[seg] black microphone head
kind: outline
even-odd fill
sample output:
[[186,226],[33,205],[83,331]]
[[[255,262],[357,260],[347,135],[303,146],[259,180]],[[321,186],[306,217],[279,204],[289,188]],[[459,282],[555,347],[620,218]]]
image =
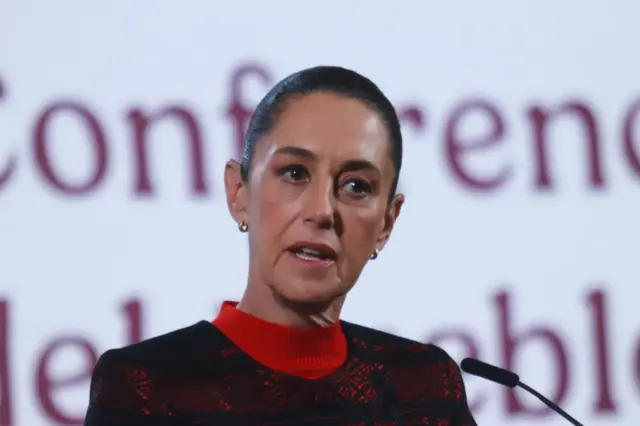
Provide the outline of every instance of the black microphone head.
[[519,376],[512,372],[486,363],[472,358],[464,358],[460,365],[462,370],[467,373],[477,376],[482,377],[486,379],[512,388],[517,386],[519,382]]

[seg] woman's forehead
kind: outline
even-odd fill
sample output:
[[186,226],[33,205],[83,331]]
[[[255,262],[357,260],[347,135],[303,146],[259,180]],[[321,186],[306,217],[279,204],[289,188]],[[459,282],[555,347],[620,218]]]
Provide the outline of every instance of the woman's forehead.
[[388,134],[385,126],[377,112],[359,100],[329,93],[317,93],[288,101],[268,137],[273,145],[268,151],[276,152],[280,148],[288,146],[300,147],[315,153],[318,157],[327,156],[335,156],[362,157],[370,161],[381,161],[389,155]]

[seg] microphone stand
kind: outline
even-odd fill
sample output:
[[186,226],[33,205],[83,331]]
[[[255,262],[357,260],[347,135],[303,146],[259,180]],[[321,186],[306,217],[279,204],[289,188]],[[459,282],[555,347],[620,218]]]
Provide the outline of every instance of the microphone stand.
[[528,392],[536,397],[545,404],[575,426],[583,426],[583,425],[567,413],[564,410],[534,389],[522,382],[518,380],[517,385]]

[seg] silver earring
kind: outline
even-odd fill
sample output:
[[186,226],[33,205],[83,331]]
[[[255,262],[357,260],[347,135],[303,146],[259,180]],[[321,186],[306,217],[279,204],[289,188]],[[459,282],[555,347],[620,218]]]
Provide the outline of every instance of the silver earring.
[[371,260],[375,260],[378,256],[379,254],[379,250],[376,248],[375,248],[370,258]]
[[243,220],[238,226],[239,231],[243,233],[246,233],[248,230],[248,226]]

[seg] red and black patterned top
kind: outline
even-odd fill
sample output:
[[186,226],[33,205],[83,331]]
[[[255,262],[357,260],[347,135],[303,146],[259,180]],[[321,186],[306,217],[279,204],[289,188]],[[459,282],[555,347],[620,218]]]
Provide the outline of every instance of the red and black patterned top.
[[203,321],[189,327],[130,346],[106,352],[100,359],[93,373],[88,411],[84,426],[268,426],[332,426],[389,426],[393,425],[472,426],[476,424],[468,408],[461,374],[455,362],[441,349],[343,321],[332,327],[310,330],[301,330],[268,323],[237,310],[233,304],[226,303],[214,323]]

